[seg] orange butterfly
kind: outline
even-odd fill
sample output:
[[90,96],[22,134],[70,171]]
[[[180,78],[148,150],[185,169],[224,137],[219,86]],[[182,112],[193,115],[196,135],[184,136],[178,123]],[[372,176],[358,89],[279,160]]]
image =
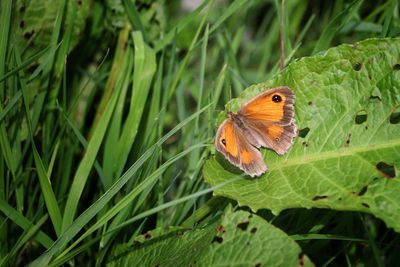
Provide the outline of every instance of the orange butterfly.
[[267,167],[258,148],[265,147],[274,150],[277,154],[282,155],[292,146],[294,137],[297,135],[297,128],[294,117],[294,107],[295,97],[293,92],[288,87],[284,86],[268,90],[258,95],[243,105],[237,113],[228,112],[229,118],[222,123],[217,131],[215,143],[216,149],[226,157],[231,163],[239,168],[252,177],[261,175],[267,171]]

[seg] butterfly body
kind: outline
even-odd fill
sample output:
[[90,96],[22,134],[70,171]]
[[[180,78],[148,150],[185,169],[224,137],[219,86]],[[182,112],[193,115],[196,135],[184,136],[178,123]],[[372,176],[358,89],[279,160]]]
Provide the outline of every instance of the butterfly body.
[[232,112],[228,112],[228,118],[222,123],[217,132],[215,144],[217,150],[221,153],[234,165],[241,169],[252,177],[261,175],[267,171],[267,167],[259,150],[260,147],[265,147],[273,150],[280,155],[286,153],[293,143],[293,139],[297,134],[297,129],[294,119],[294,102],[295,98],[293,92],[287,87],[280,87],[268,90],[258,95],[243,105],[237,113]]

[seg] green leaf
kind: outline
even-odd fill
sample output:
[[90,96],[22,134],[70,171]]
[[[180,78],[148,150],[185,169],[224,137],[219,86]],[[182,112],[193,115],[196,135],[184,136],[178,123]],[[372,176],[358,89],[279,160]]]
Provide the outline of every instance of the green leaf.
[[[22,52],[23,59],[33,56],[48,46],[53,34],[54,27],[54,23],[59,14],[58,13],[64,1],[40,0],[31,1],[19,0],[14,3],[16,11],[14,19],[13,32],[15,32],[15,42]],[[92,0],[87,1],[77,1],[77,3],[73,3],[73,1],[67,1],[66,12],[66,20],[65,25],[72,22],[68,19],[72,16],[74,16],[73,25],[73,31],[71,40],[70,51],[76,45],[84,30],[86,19],[89,14]]]
[[237,111],[243,102],[265,89],[280,85],[286,85],[292,88],[296,95],[296,118],[300,133],[290,151],[284,156],[278,156],[272,151],[262,149],[269,169],[267,173],[256,179],[246,178],[239,170],[233,170],[219,154],[207,162],[203,170],[206,181],[212,185],[220,183],[235,176],[243,175],[243,179],[215,191],[216,195],[224,196],[237,200],[239,204],[248,206],[254,211],[263,208],[271,209],[274,214],[278,214],[281,210],[291,208],[327,208],[337,210],[360,211],[370,213],[383,220],[389,226],[400,232],[400,185],[399,181],[400,159],[400,125],[396,115],[399,111],[400,101],[400,72],[398,67],[400,60],[400,38],[394,39],[371,39],[351,45],[343,45],[328,50],[325,54],[301,59],[291,64],[279,75],[272,80],[252,86],[245,91],[241,98],[235,99],[227,104],[227,110]]
[[[156,229],[136,238],[134,246],[121,245],[115,249],[113,258],[107,266],[135,266],[139,263],[144,266],[172,266],[178,264],[183,266],[295,266],[299,264],[300,247],[286,234],[258,216],[244,211],[233,212],[229,207],[221,220],[205,227],[191,230],[178,228],[167,231]],[[306,265],[313,265],[308,261]],[[303,255],[300,259],[303,260]]]

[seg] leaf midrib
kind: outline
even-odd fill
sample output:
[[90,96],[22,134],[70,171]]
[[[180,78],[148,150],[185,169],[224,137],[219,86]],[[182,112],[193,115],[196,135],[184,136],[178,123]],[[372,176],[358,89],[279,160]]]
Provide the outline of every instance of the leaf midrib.
[[348,156],[355,156],[359,153],[390,148],[392,148],[396,146],[400,146],[400,139],[392,139],[385,142],[375,144],[371,144],[364,146],[348,147],[337,150],[322,152],[321,154],[320,152],[298,156],[293,158],[291,158],[286,161],[282,161],[270,164],[270,171],[290,167],[292,166],[309,164],[312,162],[322,161],[330,159],[343,157]]

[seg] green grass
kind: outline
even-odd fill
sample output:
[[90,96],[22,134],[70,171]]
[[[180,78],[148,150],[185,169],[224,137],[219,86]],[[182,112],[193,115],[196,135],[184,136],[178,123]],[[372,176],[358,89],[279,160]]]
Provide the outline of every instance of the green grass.
[[[31,265],[60,265],[68,262],[75,265],[103,265],[107,263],[114,247],[126,243],[134,243],[135,238],[153,229],[180,226],[188,228],[206,224],[219,217],[228,203],[238,204],[231,200],[213,197],[211,193],[215,188],[205,183],[202,176],[203,163],[215,150],[213,144],[218,114],[230,99],[237,96],[249,85],[266,80],[279,74],[279,33],[280,1],[205,1],[194,10],[183,10],[177,1],[120,1],[21,1],[1,0],[0,8],[0,266]],[[304,253],[317,265],[347,265],[388,266],[398,262],[399,235],[386,227],[382,221],[368,215],[351,212],[293,209],[275,216],[265,209],[257,213],[281,229],[300,245]],[[394,0],[374,3],[367,1],[297,1],[286,1],[284,16],[285,63],[321,52],[338,44],[351,43],[373,37],[394,37],[400,35],[399,2]]]

